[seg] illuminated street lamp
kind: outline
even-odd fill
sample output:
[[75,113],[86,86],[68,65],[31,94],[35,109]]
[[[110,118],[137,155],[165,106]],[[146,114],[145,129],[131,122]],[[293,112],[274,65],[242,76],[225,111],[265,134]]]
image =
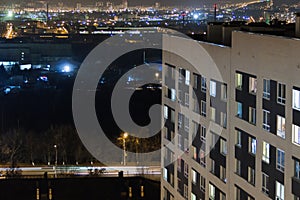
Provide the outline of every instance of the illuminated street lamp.
[[55,169],[54,167],[55,171],[55,179],[57,176],[57,171],[56,170],[58,162],[58,154],[57,145],[56,144],[54,145],[55,151]]

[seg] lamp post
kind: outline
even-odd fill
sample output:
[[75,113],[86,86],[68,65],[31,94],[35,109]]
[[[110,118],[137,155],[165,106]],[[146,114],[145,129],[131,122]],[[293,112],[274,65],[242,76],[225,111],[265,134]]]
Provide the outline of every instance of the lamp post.
[[122,137],[123,145],[123,164],[125,167],[126,163],[126,155],[127,157],[126,152],[126,138],[128,137],[128,133],[126,132],[122,134],[124,135]]
[[57,176],[57,171],[56,167],[57,169],[58,159],[58,154],[57,145],[56,144],[54,145],[55,151],[55,169],[54,167],[55,171],[55,179]]

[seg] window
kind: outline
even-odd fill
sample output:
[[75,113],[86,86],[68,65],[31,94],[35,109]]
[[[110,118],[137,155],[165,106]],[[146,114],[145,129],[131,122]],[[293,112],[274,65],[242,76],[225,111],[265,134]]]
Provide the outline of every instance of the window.
[[177,160],[177,171],[181,172],[181,159],[180,156]]
[[168,171],[165,167],[163,170],[163,176],[164,180],[168,181]]
[[206,102],[201,100],[201,115],[205,117],[206,117]]
[[193,159],[196,160],[197,160],[197,148],[193,146],[192,147]]
[[181,128],[182,127],[183,115],[184,114],[178,113],[178,127]]
[[225,84],[221,84],[221,99],[225,101],[227,100],[227,85]]
[[284,139],[285,137],[285,118],[279,115],[277,115],[277,136],[278,136]]
[[215,161],[213,160],[211,160],[211,173],[215,174]]
[[216,118],[216,112],[215,108],[211,107],[211,120],[215,122]]
[[215,186],[211,184],[209,184],[209,199],[211,200],[215,200]]
[[199,103],[197,99],[197,97],[195,98],[193,98],[193,110],[195,113],[199,113],[200,115],[199,108]]
[[164,118],[167,119],[168,119],[168,107],[166,106],[164,106]]
[[189,118],[185,116],[184,119],[184,126],[185,124],[184,128],[186,132],[189,132]]
[[201,131],[200,140],[204,143],[206,143],[206,127],[202,126],[201,127]]
[[243,103],[237,102],[237,117],[242,118],[242,112],[243,114],[242,107],[243,107],[242,104]]
[[270,80],[266,79],[263,79],[263,98],[268,99],[269,101],[270,97]]
[[277,169],[283,172],[285,167],[285,152],[283,150],[277,149]]
[[257,142],[255,138],[249,137],[249,152],[253,154],[256,154],[256,148]]
[[187,179],[188,177],[188,167],[189,167],[187,163],[185,161],[184,163],[184,175]]
[[250,167],[248,167],[248,182],[253,185],[255,185],[255,169],[254,169]]
[[190,71],[186,70],[185,73],[185,84],[188,85],[190,84]]
[[171,122],[174,123],[175,123],[175,112],[172,108],[171,110]]
[[269,194],[269,176],[267,174],[263,173],[262,174],[262,192],[268,196]]
[[220,125],[224,128],[228,127],[227,126],[227,114],[222,112],[219,114],[221,115],[221,119],[220,123],[222,123]]
[[206,186],[205,183],[206,185],[206,181],[205,177],[201,176],[200,179],[200,188],[204,193],[205,191]]
[[293,124],[292,127],[293,141],[295,144],[300,145],[300,127],[296,125]]
[[202,76],[201,79],[201,91],[205,93],[206,91],[206,78]]
[[293,108],[297,110],[300,110],[300,91],[295,89],[293,89],[293,100],[292,105],[293,103]]
[[195,194],[191,193],[191,200],[197,200],[197,198]]
[[193,184],[197,184],[197,173],[193,168],[192,170],[192,182]]
[[281,104],[285,104],[286,100],[286,85],[281,83],[278,83],[277,99],[277,102]]
[[263,129],[267,131],[270,131],[270,111],[264,110],[263,111]]
[[236,187],[235,186],[236,192],[236,200],[241,200],[241,192],[240,188]]
[[210,96],[216,97],[216,82],[214,81],[210,81]]
[[200,158],[200,165],[205,168],[206,166],[206,158],[205,151],[201,149],[200,150],[199,156]]
[[185,93],[185,106],[189,107],[189,93]]
[[237,130],[236,131],[236,145],[240,147],[242,146],[241,139],[241,135],[242,135],[241,131]]
[[300,161],[299,160],[295,160],[295,173],[294,177],[297,177],[295,178],[300,179]]
[[182,83],[183,75],[183,71],[185,71],[181,68],[178,69],[179,73],[178,82],[181,83]]
[[178,137],[178,148],[182,150],[183,150],[182,143],[182,135],[179,134]]
[[188,187],[185,183],[184,185],[184,198],[187,199],[188,199]]
[[227,144],[226,140],[225,140],[221,138],[220,139],[220,153],[225,154],[223,155],[227,155]]
[[267,143],[263,141],[263,153],[262,160],[265,162],[269,164],[270,160],[270,147],[269,143]]
[[180,103],[181,105],[182,101],[182,91],[180,90],[178,90],[178,103]]
[[176,100],[176,90],[175,89],[171,89],[171,100],[174,101]]
[[220,179],[224,182],[226,182],[227,181],[226,176],[226,168],[224,168],[221,164],[220,169]]
[[238,73],[236,73],[236,88],[242,90],[242,82],[243,78],[242,74]]
[[284,185],[283,185],[280,183],[276,181],[276,200],[284,200]]
[[251,107],[249,107],[249,122],[255,125],[256,123],[256,109]]
[[199,128],[199,124],[197,122],[193,121],[192,120],[193,128],[193,137],[192,135],[193,139],[192,137],[193,140],[196,136],[198,132]]
[[253,77],[249,77],[249,92],[253,94],[256,94],[257,90],[257,79]]
[[241,175],[241,161],[237,159],[236,160],[236,165],[235,163],[236,167],[236,174]]
[[194,76],[194,82],[193,86],[196,90],[198,87],[198,75],[196,74],[194,74],[193,78]]

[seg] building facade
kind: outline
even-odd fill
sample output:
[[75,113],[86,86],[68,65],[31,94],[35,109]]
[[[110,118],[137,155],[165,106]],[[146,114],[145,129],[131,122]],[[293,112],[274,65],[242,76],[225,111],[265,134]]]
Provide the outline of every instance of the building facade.
[[[176,199],[205,200],[262,200],[266,199],[283,200],[300,200],[300,194],[300,57],[300,40],[267,35],[239,32],[233,32],[231,47],[222,46],[209,43],[199,42],[178,37],[165,36],[163,40],[164,49],[171,50],[163,52],[163,93],[162,103],[164,108],[162,119],[164,126],[162,133],[162,158],[161,199],[168,200]],[[174,53],[174,48],[178,53]]]

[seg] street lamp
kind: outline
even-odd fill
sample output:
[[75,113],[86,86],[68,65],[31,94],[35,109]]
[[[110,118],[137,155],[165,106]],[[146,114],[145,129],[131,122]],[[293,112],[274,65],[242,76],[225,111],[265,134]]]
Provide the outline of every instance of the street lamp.
[[122,134],[124,135],[122,137],[123,145],[123,163],[124,167],[126,164],[126,155],[127,157],[126,150],[126,138],[128,137],[128,133],[126,132]]
[[58,158],[58,154],[57,145],[56,144],[54,145],[55,151],[55,169],[54,167],[55,171],[55,179],[57,176],[57,171],[56,170],[58,162],[57,163]]

